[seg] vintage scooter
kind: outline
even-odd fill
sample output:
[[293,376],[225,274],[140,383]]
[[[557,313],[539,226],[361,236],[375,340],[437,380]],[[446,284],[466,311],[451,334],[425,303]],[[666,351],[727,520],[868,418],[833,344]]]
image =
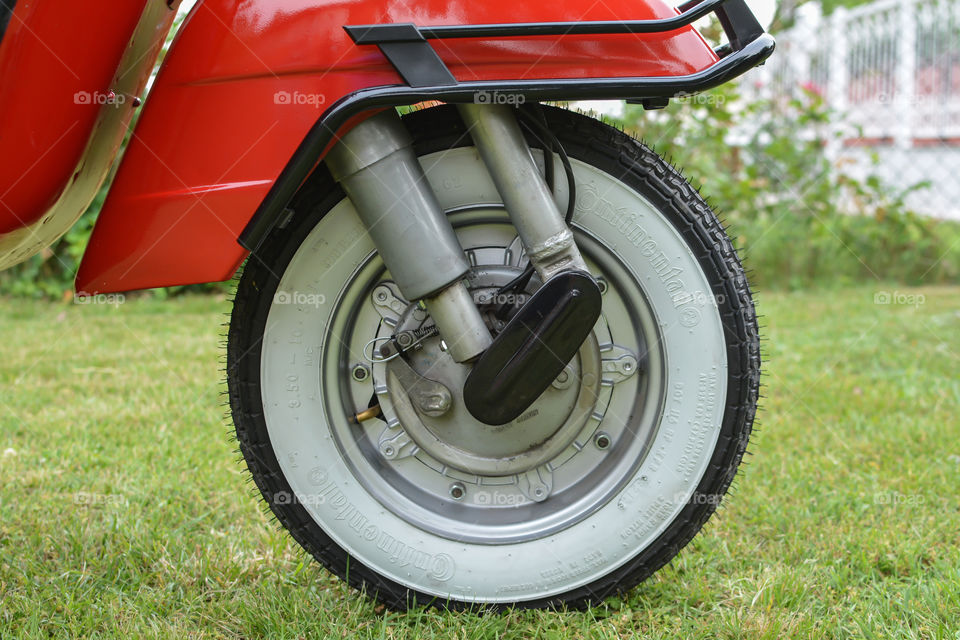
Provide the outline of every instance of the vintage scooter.
[[[295,539],[332,572],[388,604],[582,606],[639,583],[677,554],[703,526],[731,482],[747,444],[757,401],[760,360],[754,306],[739,258],[714,213],[681,175],[646,146],[596,119],[543,102],[623,98],[657,109],[676,97],[718,86],[765,60],[775,47],[743,0],[694,0],[675,9],[661,0],[557,0],[551,3],[342,0],[200,0],[182,26],[159,71],[118,168],[76,278],[78,296],[226,280],[241,268],[227,345],[229,395],[240,447],[263,498]],[[42,250],[74,224],[110,171],[180,0],[102,0],[98,3],[1,0],[0,25],[0,266],[11,266]],[[730,42],[714,51],[691,24],[715,13]]]

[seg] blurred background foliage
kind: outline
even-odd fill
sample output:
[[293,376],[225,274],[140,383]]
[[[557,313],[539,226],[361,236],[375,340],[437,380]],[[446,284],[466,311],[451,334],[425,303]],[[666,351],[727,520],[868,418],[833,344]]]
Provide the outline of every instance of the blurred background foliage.
[[649,112],[631,104],[615,123],[643,140],[676,165],[697,186],[726,223],[751,272],[752,281],[761,288],[795,289],[816,286],[835,286],[880,280],[914,285],[956,282],[960,276],[960,224],[916,215],[903,203],[908,191],[927,186],[921,182],[906,190],[894,190],[873,174],[858,180],[846,174],[843,166],[834,166],[824,153],[831,115],[816,91],[803,91],[798,99],[746,103],[732,84],[707,93],[673,102],[666,110]]

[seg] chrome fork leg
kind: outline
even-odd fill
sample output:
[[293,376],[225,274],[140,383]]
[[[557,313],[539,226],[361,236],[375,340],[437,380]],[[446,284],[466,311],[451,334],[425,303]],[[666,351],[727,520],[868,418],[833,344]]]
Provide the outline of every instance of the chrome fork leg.
[[499,192],[531,262],[544,282],[557,273],[568,270],[588,271],[570,230],[539,170],[522,133],[512,108],[504,105],[459,104],[458,109]]
[[368,231],[376,248],[404,296],[409,300],[423,300],[452,356],[457,362],[466,362],[481,354],[492,342],[491,336],[463,280],[469,269],[469,264],[454,231],[429,184],[412,148],[412,141],[395,110],[390,109],[365,121],[343,136],[326,157],[326,162],[334,177],[342,186]]

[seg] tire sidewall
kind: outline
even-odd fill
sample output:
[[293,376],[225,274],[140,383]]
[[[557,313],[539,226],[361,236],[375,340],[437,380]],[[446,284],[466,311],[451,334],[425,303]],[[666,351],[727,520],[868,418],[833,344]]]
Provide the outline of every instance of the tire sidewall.
[[[327,418],[329,406],[321,395],[319,355],[330,344],[336,319],[329,316],[341,286],[374,250],[349,202],[341,201],[310,231],[286,267],[277,291],[326,301],[321,305],[273,304],[264,331],[261,374],[263,417],[281,471],[291,489],[285,500],[297,503],[340,548],[390,581],[424,594],[472,602],[518,602],[547,599],[589,584],[624,565],[653,544],[687,506],[711,458],[722,423],[726,383],[726,351],[723,328],[710,283],[694,255],[676,228],[631,188],[586,165],[577,163],[579,195],[576,223],[592,236],[615,249],[640,283],[657,317],[666,358],[667,389],[660,426],[646,458],[618,495],[581,522],[543,539],[496,546],[457,542],[413,527],[377,502],[355,479],[331,434]],[[449,209],[498,199],[494,188],[483,180],[465,185],[462,176],[483,172],[477,156],[470,147],[426,156],[422,160],[443,207]]]

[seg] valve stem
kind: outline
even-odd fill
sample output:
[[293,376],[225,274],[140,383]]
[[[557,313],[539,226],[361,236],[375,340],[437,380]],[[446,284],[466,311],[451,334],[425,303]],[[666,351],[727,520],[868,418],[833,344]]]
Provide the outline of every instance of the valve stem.
[[379,403],[351,417],[349,422],[356,424],[378,417],[381,413],[381,409]]

